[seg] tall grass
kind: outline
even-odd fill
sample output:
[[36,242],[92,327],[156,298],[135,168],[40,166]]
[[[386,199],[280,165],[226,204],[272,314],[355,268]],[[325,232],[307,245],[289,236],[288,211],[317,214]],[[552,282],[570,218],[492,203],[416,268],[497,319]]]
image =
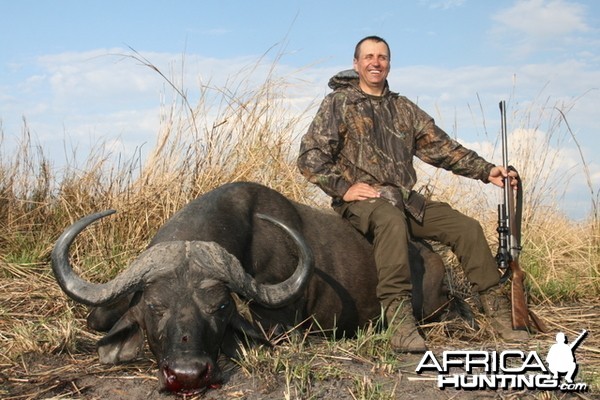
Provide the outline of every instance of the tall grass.
[[[18,149],[12,153],[0,152],[0,324],[1,362],[8,366],[27,351],[52,352],[71,350],[87,345],[76,337],[90,338],[81,320],[86,310],[63,297],[51,275],[48,261],[53,244],[64,228],[84,215],[110,208],[119,210],[116,215],[87,229],[76,242],[72,255],[81,273],[88,278],[101,281],[112,277],[143,249],[159,226],[172,214],[190,200],[224,183],[247,180],[263,183],[298,201],[314,205],[325,205],[324,198],[296,171],[295,162],[299,135],[303,134],[314,110],[292,111],[285,100],[288,83],[275,75],[275,65],[261,83],[251,84],[252,67],[242,75],[242,81],[230,80],[225,87],[202,86],[198,102],[190,105],[186,90],[134,51],[130,56],[163,76],[177,95],[171,104],[163,104],[156,142],[147,157],[122,160],[100,143],[88,153],[84,165],[68,164],[58,171],[31,133],[24,119]],[[600,260],[597,197],[592,187],[590,201],[595,211],[587,222],[574,222],[565,217],[552,202],[556,177],[544,176],[539,154],[547,158],[547,166],[557,162],[550,141],[541,141],[535,151],[529,144],[519,146],[514,153],[525,181],[536,183],[526,188],[523,265],[528,272],[530,291],[536,301],[548,304],[578,300],[596,300],[600,292]],[[288,343],[295,351],[280,350],[273,358],[262,350],[249,350],[240,364],[243,371],[269,385],[269,377],[286,376],[286,398],[310,395],[312,380],[344,378],[354,381],[353,395],[357,398],[392,398],[396,387],[384,391],[380,384],[360,375],[347,375],[346,365],[328,364],[326,360],[370,362],[375,370],[399,368],[381,336],[367,327],[355,340],[334,345],[328,341],[316,349],[318,368],[314,368],[316,353],[304,353],[304,341]],[[439,172],[424,172],[420,184],[428,187],[435,198],[448,201],[481,221],[493,248],[496,242],[496,208],[489,196],[483,196],[488,188],[467,186]],[[546,120],[529,109],[513,117],[512,127],[527,130]],[[554,135],[573,134],[555,121],[549,121],[547,130]],[[566,120],[567,110],[562,108],[558,116]],[[0,131],[0,149],[5,138]],[[330,355],[324,348],[335,348]],[[435,328],[443,332],[447,326]],[[435,334],[429,340],[435,344]]]
[[[298,138],[304,131],[313,110],[291,111],[285,99],[288,82],[275,75],[276,60],[261,83],[251,85],[261,60],[221,87],[202,86],[198,102],[190,105],[185,88],[177,85],[178,78],[170,78],[133,49],[129,57],[160,74],[176,94],[171,104],[163,104],[156,142],[145,159],[137,155],[128,160],[118,158],[102,143],[91,149],[83,166],[69,165],[57,172],[23,120],[19,149],[12,154],[0,153],[0,253],[4,262],[33,263],[46,261],[53,242],[62,229],[81,216],[104,209],[115,208],[120,212],[109,222],[92,231],[89,242],[82,242],[74,255],[96,254],[96,261],[107,260],[114,267],[121,265],[143,248],[158,226],[184,204],[199,195],[226,182],[249,180],[266,184],[293,199],[315,204],[315,192],[297,172],[295,166]],[[537,295],[555,301],[594,297],[599,293],[599,249],[600,238],[597,189],[592,187],[585,159],[581,160],[590,190],[591,217],[587,222],[574,222],[565,217],[553,203],[561,194],[556,192],[572,177],[573,171],[565,172],[558,167],[560,155],[556,150],[568,139],[577,140],[565,118],[573,104],[553,104],[547,100],[514,111],[510,117],[512,130],[523,133],[512,138],[511,158],[516,160],[525,183],[524,238],[525,255],[533,279],[530,285]],[[490,188],[476,190],[439,172],[423,174],[422,183],[433,190],[433,197],[450,202],[481,221],[487,229],[490,243],[496,243],[495,224],[495,204],[480,193]],[[543,131],[547,134],[540,137],[536,132]]]
[[[141,249],[159,226],[178,209],[195,197],[226,182],[249,180],[266,184],[294,199],[308,201],[309,193],[314,193],[296,171],[293,160],[295,138],[305,121],[306,113],[289,112],[284,99],[285,82],[268,75],[264,82],[251,87],[247,82],[228,82],[233,86],[220,88],[202,87],[199,102],[193,107],[183,95],[185,90],[168,81],[180,96],[171,104],[164,104],[156,142],[146,159],[120,160],[102,143],[91,149],[84,166],[68,165],[60,172],[52,170],[52,165],[24,121],[21,142],[15,155],[2,154],[0,169],[0,223],[3,229],[0,244],[4,260],[10,262],[45,261],[53,242],[62,229],[83,215],[109,208],[117,209],[119,213],[93,235],[102,257],[125,250],[135,253]],[[221,102],[208,104],[207,99],[213,98],[216,91]]]
[[[83,215],[113,207],[120,212],[90,237],[99,260],[106,258],[120,265],[141,249],[159,226],[182,205],[199,195],[226,182],[246,180],[261,182],[296,200],[314,203],[315,192],[298,173],[295,166],[298,138],[304,131],[313,110],[291,111],[285,99],[288,82],[275,74],[277,59],[261,82],[251,85],[261,60],[221,87],[202,86],[198,102],[191,104],[177,78],[170,78],[133,49],[129,57],[160,74],[176,94],[171,104],[163,104],[160,124],[155,145],[143,160],[137,155],[128,160],[117,159],[102,142],[91,149],[83,166],[69,165],[57,172],[23,120],[19,149],[12,154],[0,154],[0,253],[5,261],[23,263],[45,262],[53,242],[64,227]],[[517,132],[511,152],[525,180],[524,244],[533,277],[532,287],[541,297],[559,300],[596,296],[599,291],[599,236],[598,193],[591,183],[585,160],[581,160],[590,190],[591,217],[586,223],[570,221],[551,202],[559,197],[558,188],[563,187],[572,176],[572,171],[565,172],[558,167],[560,155],[556,150],[568,139],[576,140],[566,118],[573,104],[553,104],[548,99],[513,111],[510,126]],[[488,232],[490,243],[495,243],[495,205],[478,190],[448,178],[448,173],[423,174],[422,183],[433,189],[433,197],[448,201],[482,221]],[[543,131],[547,134],[540,137],[536,132]]]

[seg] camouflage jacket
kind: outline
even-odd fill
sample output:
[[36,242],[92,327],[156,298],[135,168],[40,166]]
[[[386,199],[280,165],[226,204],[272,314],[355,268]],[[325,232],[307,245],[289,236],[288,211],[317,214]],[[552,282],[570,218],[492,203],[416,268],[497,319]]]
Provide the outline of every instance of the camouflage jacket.
[[329,85],[334,91],[326,96],[306,134],[302,138],[298,161],[298,166],[303,175],[333,198],[334,205],[341,202],[344,194],[353,183],[362,182],[378,187],[382,195],[394,204],[405,209],[418,220],[422,220],[425,200],[421,195],[412,190],[416,182],[416,174],[413,164],[413,155],[431,165],[443,168],[457,174],[486,182],[493,165],[449,137],[445,132],[435,125],[434,119],[405,97],[390,91],[386,85],[383,95],[379,97],[367,95],[358,87],[358,74],[350,70],[341,72],[330,79]]

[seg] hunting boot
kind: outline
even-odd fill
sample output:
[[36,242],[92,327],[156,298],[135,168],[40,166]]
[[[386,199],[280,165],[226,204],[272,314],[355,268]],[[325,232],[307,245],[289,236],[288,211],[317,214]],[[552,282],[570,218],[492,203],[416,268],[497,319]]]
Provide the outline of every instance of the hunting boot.
[[483,310],[491,325],[494,328],[501,338],[507,341],[526,341],[529,337],[528,332],[520,330],[512,330],[512,315],[511,306],[508,297],[503,291],[500,284],[480,293],[480,298]]
[[392,335],[390,341],[392,349],[399,352],[418,353],[424,353],[427,349],[425,341],[418,332],[417,323],[413,315],[413,310],[410,298],[406,297],[393,301],[387,308],[385,314],[387,323]]

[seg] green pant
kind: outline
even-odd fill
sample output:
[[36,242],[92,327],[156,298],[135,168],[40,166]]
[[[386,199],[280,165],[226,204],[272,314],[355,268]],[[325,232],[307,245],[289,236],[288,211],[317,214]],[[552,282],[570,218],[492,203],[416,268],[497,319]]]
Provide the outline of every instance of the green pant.
[[423,222],[419,223],[408,214],[381,198],[345,203],[333,208],[373,243],[378,276],[377,296],[384,307],[396,298],[410,294],[412,290],[408,252],[408,243],[409,237],[435,240],[451,247],[462,266],[467,278],[475,291],[481,292],[499,283],[499,276],[496,263],[479,222],[451,208],[447,203],[427,201]]

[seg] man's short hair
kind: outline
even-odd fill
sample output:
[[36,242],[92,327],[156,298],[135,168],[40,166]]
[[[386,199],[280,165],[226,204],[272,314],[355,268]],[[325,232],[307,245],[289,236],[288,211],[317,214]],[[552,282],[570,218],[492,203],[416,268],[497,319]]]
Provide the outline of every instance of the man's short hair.
[[386,40],[381,37],[375,35],[371,35],[363,38],[356,44],[354,54],[354,59],[358,60],[360,51],[360,47],[365,41],[369,41],[382,42],[386,45],[388,52],[388,56],[391,61],[391,53],[389,45],[386,41]]

